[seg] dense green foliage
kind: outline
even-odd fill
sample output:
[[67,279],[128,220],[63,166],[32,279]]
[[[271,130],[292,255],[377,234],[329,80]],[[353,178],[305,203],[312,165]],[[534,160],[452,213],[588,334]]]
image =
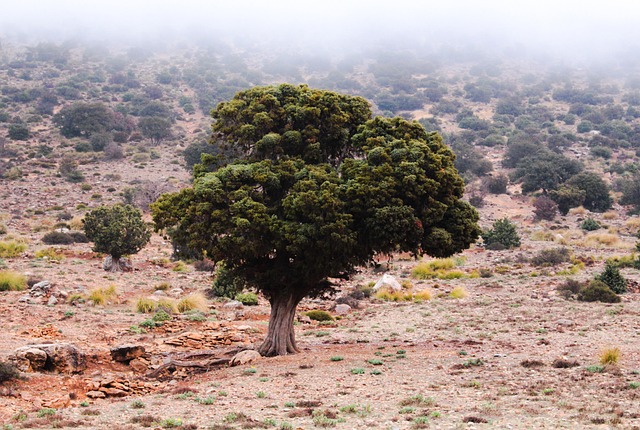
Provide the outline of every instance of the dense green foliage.
[[[467,248],[478,236],[477,212],[462,200],[463,183],[453,165],[453,155],[437,134],[426,132],[420,124],[399,119],[370,118],[370,110],[365,99],[305,87],[284,84],[272,87],[259,87],[238,93],[230,102],[222,103],[211,113],[216,120],[213,127],[219,139],[243,149],[245,157],[214,172],[198,174],[192,187],[160,198],[151,208],[157,228],[166,230],[180,244],[217,261],[223,261],[228,270],[251,286],[263,291],[271,301],[273,310],[280,299],[298,303],[305,296],[321,294],[330,287],[325,278],[339,275],[369,262],[376,255],[400,251],[444,257]],[[292,352],[296,349],[293,343],[284,350],[266,350],[270,354]]]
[[596,276],[596,279],[602,282],[610,288],[614,293],[621,294],[627,292],[627,281],[620,273],[619,269],[612,264],[606,262],[603,272]]
[[84,218],[84,231],[88,239],[94,243],[93,251],[108,254],[116,260],[123,256],[137,253],[148,243],[151,233],[149,229],[142,219],[142,215],[139,210],[129,205],[122,205],[118,204],[111,206],[101,206],[86,214]]
[[86,137],[90,136],[94,133],[104,132],[113,129],[114,123],[114,116],[107,106],[102,103],[89,103],[79,102],[63,108],[53,118],[54,124],[59,127],[60,132],[63,136],[68,138],[77,137]]
[[577,296],[578,300],[588,302],[593,302],[598,301],[606,303],[617,303],[621,301],[620,297],[603,282],[599,280],[593,280],[587,285],[579,290]]
[[485,246],[490,249],[505,249],[514,248],[520,246],[520,238],[517,232],[515,225],[506,218],[494,221],[492,229],[484,231],[481,235]]
[[609,187],[604,181],[601,176],[593,172],[582,172],[570,178],[567,182],[568,187],[569,186],[585,192],[585,198],[582,205],[587,209],[596,212],[603,212],[611,208],[612,202],[609,192]]

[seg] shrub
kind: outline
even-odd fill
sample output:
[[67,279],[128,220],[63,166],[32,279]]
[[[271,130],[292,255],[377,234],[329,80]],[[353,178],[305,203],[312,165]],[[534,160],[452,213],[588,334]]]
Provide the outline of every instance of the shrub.
[[492,194],[505,194],[507,191],[507,186],[509,181],[507,176],[503,174],[498,174],[500,175],[484,177],[482,181],[483,187],[487,191]]
[[580,290],[578,294],[578,300],[588,302],[593,302],[598,301],[606,303],[617,303],[621,301],[620,297],[605,284],[598,280],[592,280],[588,285]]
[[59,262],[65,259],[64,254],[57,252],[56,248],[47,248],[36,251],[35,257],[39,259],[45,259],[50,261]]
[[607,262],[604,270],[600,275],[596,276],[596,279],[602,282],[610,288],[614,293],[621,294],[627,292],[627,282],[625,278],[620,274],[619,269],[612,264]]
[[176,302],[172,299],[168,298],[161,298],[157,303],[157,308],[158,312],[163,311],[170,314],[176,312],[177,310],[177,306]]
[[27,249],[27,245],[24,243],[15,241],[14,239],[9,241],[4,241],[0,242],[0,258],[12,258],[17,257],[23,253]]
[[196,309],[204,312],[208,311],[208,305],[207,300],[202,294],[198,293],[193,293],[179,300],[176,306],[179,312],[185,312]]
[[305,313],[305,315],[309,317],[311,320],[318,321],[333,321],[334,317],[328,312],[323,310],[311,310]]
[[156,322],[161,322],[168,321],[172,319],[171,315],[164,310],[163,309],[159,309],[154,315],[151,319]]
[[246,293],[242,293],[238,294],[235,296],[235,300],[239,301],[244,305],[250,306],[254,306],[258,304],[258,295],[252,292],[248,292]]
[[536,199],[533,204],[534,208],[534,213],[537,219],[546,220],[553,220],[557,216],[558,210],[558,206],[552,199],[547,196],[541,196]]
[[74,241],[71,235],[65,232],[53,231],[54,232],[49,232],[44,235],[42,239],[42,242],[49,245],[61,245],[72,244]]
[[5,271],[0,271],[0,291],[19,291],[24,290],[27,286],[27,277],[17,272],[3,270]]
[[581,289],[582,289],[584,285],[578,281],[572,279],[568,279],[560,285],[558,285],[556,289],[559,295],[566,299],[568,299],[574,295],[578,294]]
[[570,249],[563,247],[559,248],[544,249],[539,251],[537,255],[531,258],[531,263],[536,266],[554,266],[558,264],[570,261]]
[[601,225],[595,220],[591,218],[586,218],[581,224],[580,228],[586,231],[593,231],[597,230],[601,228]]
[[19,373],[15,366],[11,363],[5,362],[0,362],[0,384],[7,381],[18,378],[19,377]]
[[520,246],[520,238],[517,232],[515,225],[506,218],[504,218],[494,222],[491,230],[484,231],[481,235],[483,239],[485,246],[488,247],[494,244],[499,244],[508,249]]

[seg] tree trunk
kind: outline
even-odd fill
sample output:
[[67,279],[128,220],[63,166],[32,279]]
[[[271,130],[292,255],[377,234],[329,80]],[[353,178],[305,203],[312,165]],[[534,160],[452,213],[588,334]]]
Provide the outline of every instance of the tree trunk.
[[271,356],[293,354],[299,352],[295,342],[294,319],[297,306],[304,296],[300,297],[295,296],[289,293],[284,293],[272,296],[270,300],[271,306],[271,311],[267,335],[262,345],[258,348],[258,352],[264,356]]
[[131,262],[128,258],[120,257],[107,256],[103,262],[103,270],[113,272],[118,272],[122,271],[127,272],[132,270]]

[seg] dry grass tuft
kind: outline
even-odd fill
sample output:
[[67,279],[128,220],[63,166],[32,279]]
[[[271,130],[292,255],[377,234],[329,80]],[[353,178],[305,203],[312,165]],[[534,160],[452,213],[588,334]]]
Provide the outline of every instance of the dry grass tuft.
[[457,286],[450,292],[449,297],[453,299],[462,299],[467,297],[468,293],[465,288],[461,286]]
[[581,207],[572,208],[568,211],[569,215],[582,215],[586,214],[587,211],[586,210],[584,207],[580,206]]
[[12,258],[20,256],[23,252],[27,250],[27,246],[25,243],[14,240],[4,241],[0,242],[0,258]]
[[617,364],[619,360],[621,352],[617,346],[613,348],[607,348],[602,350],[599,355],[599,360],[600,364],[604,365]]
[[208,302],[206,298],[203,294],[199,293],[193,293],[179,300],[177,304],[177,310],[180,312],[185,312],[196,309],[205,312],[208,310]]
[[27,286],[27,279],[24,275],[17,272],[11,271],[0,271],[0,291],[19,291],[24,290]]
[[111,285],[106,288],[101,287],[92,289],[89,294],[88,300],[92,302],[96,305],[103,305],[114,302],[117,298],[118,294],[115,285]]
[[157,307],[157,303],[153,300],[149,298],[145,297],[139,297],[136,301],[135,306],[135,310],[140,313],[153,313]]
[[612,220],[617,218],[618,216],[617,212],[613,211],[609,211],[607,212],[606,212],[602,215],[604,220]]

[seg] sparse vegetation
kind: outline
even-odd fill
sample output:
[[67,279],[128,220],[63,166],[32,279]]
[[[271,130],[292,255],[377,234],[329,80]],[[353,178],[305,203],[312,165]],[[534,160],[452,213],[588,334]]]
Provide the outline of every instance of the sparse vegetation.
[[27,286],[27,277],[24,275],[14,271],[4,270],[0,270],[0,291],[19,291],[24,290]]

